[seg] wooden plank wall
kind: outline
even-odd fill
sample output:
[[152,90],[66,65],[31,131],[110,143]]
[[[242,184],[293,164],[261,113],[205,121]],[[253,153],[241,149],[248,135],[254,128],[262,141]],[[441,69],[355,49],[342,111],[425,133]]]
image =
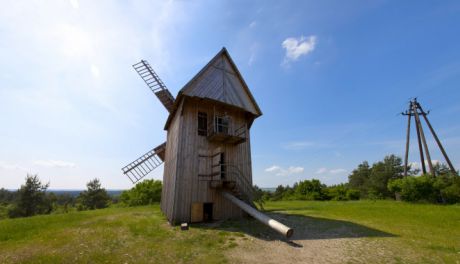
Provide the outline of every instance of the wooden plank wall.
[[174,210],[175,185],[177,176],[178,154],[180,150],[179,148],[181,125],[182,127],[181,121],[182,117],[179,113],[182,111],[183,103],[179,107],[177,113],[174,117],[172,121],[167,134],[167,138],[165,158],[164,168],[163,183],[161,202],[161,208],[163,212],[166,216],[170,223],[175,223],[174,214]]
[[[199,158],[199,153],[211,153],[215,148],[222,147],[225,151],[226,162],[238,165],[246,178],[252,183],[252,177],[250,147],[250,140],[238,145],[224,145],[208,142],[207,137],[197,135],[197,122],[198,111],[208,113],[208,120],[213,117],[215,105],[199,100],[188,99],[183,106],[181,122],[178,139],[177,166],[175,185],[176,189],[174,195],[174,216],[172,217],[175,223],[184,222],[190,222],[191,208],[192,203],[197,202],[211,202],[214,204],[213,213],[215,219],[237,218],[242,216],[243,212],[236,206],[222,197],[219,191],[208,188],[208,181],[201,181],[197,174],[205,168],[209,168],[211,164],[203,164],[203,160]],[[235,127],[238,127],[247,122],[244,112],[231,109],[220,108],[221,115],[225,112],[232,117],[232,121],[236,123]],[[168,144],[170,139],[168,134]]]

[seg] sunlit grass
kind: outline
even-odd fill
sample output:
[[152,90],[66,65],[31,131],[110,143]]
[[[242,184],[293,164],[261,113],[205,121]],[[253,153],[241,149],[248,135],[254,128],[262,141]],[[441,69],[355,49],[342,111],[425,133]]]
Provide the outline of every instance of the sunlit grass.
[[[254,236],[269,241],[280,239],[281,237],[256,221],[252,220],[227,221],[219,225],[194,225],[187,231],[181,231],[179,227],[170,227],[161,212],[158,205],[141,207],[123,208],[111,208],[100,210],[38,216],[28,218],[8,219],[0,220],[0,263],[172,263],[220,263],[232,261],[226,258],[226,251],[243,246],[245,242],[249,243],[248,236]],[[383,248],[393,262],[409,262],[406,256],[411,255],[411,262],[444,263],[455,263],[460,260],[460,205],[445,206],[424,204],[413,204],[389,201],[323,202],[299,201],[268,202],[265,206],[267,210],[300,225],[307,225],[310,229],[317,230],[319,234],[338,227],[351,230],[361,238]],[[372,251],[353,248],[348,254],[366,256],[367,261],[386,262]],[[310,238],[308,233],[301,239],[331,239],[319,236]],[[350,236],[345,239],[355,239]]]

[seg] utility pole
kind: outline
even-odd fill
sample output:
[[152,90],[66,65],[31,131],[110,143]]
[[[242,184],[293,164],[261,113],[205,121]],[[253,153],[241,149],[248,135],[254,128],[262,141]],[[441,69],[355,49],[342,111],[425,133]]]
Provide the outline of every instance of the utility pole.
[[414,116],[416,132],[417,132],[418,145],[420,154],[422,173],[426,174],[427,172],[425,164],[424,155],[426,155],[429,171],[435,177],[435,172],[433,166],[428,146],[423,129],[420,117],[420,114],[424,119],[437,143],[450,169],[453,173],[457,173],[456,172],[446,152],[433,128],[427,117],[429,111],[425,113],[421,105],[417,102],[417,98],[415,98],[410,101],[408,110],[402,113],[402,115],[407,115],[408,117],[407,133],[406,138],[406,148],[404,166],[404,176],[407,176],[408,170],[408,159],[409,153],[410,137],[411,117]]

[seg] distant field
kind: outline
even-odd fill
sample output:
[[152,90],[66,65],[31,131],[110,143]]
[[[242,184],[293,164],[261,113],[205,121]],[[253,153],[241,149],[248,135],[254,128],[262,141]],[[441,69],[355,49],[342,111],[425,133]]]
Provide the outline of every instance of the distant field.
[[269,202],[266,206],[272,216],[295,228],[295,234],[292,241],[282,241],[278,235],[254,220],[227,221],[222,223],[193,226],[189,231],[181,231],[176,227],[169,227],[157,206],[126,208],[112,208],[101,210],[33,217],[29,218],[0,220],[0,263],[86,263],[90,262],[121,263],[218,263],[226,262],[267,263],[287,262],[330,263],[460,263],[460,206],[417,205],[387,201],[323,202],[290,201],[288,202]]

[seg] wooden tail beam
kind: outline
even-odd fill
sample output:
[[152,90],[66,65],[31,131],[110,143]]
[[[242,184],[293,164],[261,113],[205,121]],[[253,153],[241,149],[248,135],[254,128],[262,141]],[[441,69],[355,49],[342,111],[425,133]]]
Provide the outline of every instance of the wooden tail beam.
[[239,207],[244,211],[259,221],[270,227],[287,238],[292,237],[294,230],[291,228],[271,218],[252,207],[246,203],[227,192],[222,192],[223,197],[230,201]]

